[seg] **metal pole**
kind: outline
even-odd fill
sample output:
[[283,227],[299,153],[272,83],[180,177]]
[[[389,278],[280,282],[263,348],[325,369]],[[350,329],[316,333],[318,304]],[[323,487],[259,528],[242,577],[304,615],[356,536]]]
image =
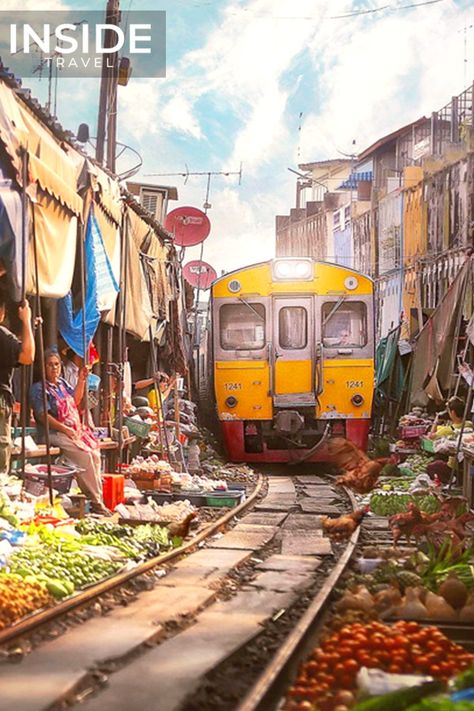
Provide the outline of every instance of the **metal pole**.
[[[22,159],[22,192],[21,196],[22,212],[22,245],[21,276],[21,303],[24,304],[26,297],[26,259],[28,243],[28,202],[26,190],[28,179],[28,155],[26,150],[22,149],[21,157]],[[27,373],[26,366],[22,366],[20,373],[21,430],[21,454],[20,458],[22,471],[25,472],[26,462],[26,446],[27,408]]]
[[[198,337],[198,325],[199,303],[201,284],[201,271],[199,271],[198,278],[198,283],[196,295],[196,301],[194,319],[194,324],[192,336],[193,341],[192,344],[192,348],[193,352],[196,351],[196,382],[198,386],[196,390],[196,395],[199,402],[200,363],[200,341]],[[211,172],[208,172],[207,179],[206,194],[204,206],[204,211],[206,215],[209,207],[209,200],[211,176]],[[204,242],[201,242],[200,257],[200,261],[203,261],[204,247]]]
[[118,382],[117,403],[118,443],[119,450],[118,457],[119,469],[121,470],[123,451],[123,439],[122,435],[123,419],[123,385],[125,342],[126,309],[128,256],[128,220],[127,211],[124,210],[122,218],[121,241],[121,272],[119,296],[118,311],[118,326],[119,330],[118,337],[118,357],[117,378]]
[[[84,367],[88,365],[88,355],[89,351],[87,338],[86,323],[86,299],[87,277],[87,272],[85,250],[85,241],[87,233],[88,223],[88,219],[85,224],[78,222],[78,237],[80,244],[80,248],[81,296],[82,320],[82,331],[83,357]],[[87,378],[86,377],[83,399],[83,406],[84,404],[82,419],[84,424],[88,422],[88,416],[89,404]]]
[[[157,405],[159,402],[159,411],[162,418],[162,422],[158,422],[160,440],[160,444],[163,454],[163,444],[164,444],[168,457],[168,461],[171,462],[171,453],[164,419],[163,402],[160,384],[155,381],[154,386]],[[152,369],[155,374],[159,371],[157,369],[156,354],[154,348],[154,342],[151,324],[149,327],[149,334],[151,350],[150,352],[152,364]]]
[[44,421],[44,427],[46,448],[47,470],[47,475],[50,505],[53,505],[53,488],[49,431],[48,412],[48,402],[46,390],[46,375],[44,357],[44,347],[43,326],[41,318],[41,302],[39,290],[39,277],[38,266],[37,243],[35,224],[35,207],[32,203],[33,226],[34,267],[35,275],[36,305],[36,313],[40,320],[38,331],[40,366],[41,370],[42,398]]

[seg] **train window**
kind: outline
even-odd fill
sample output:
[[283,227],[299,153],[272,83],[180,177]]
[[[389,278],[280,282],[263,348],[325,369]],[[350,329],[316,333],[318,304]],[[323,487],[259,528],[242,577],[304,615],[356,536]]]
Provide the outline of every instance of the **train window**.
[[262,349],[265,345],[265,308],[263,304],[244,302],[240,304],[229,304],[223,305],[220,309],[220,337],[221,347],[225,350],[257,350]]
[[307,312],[305,308],[297,306],[295,307],[284,307],[279,310],[279,343],[281,348],[286,349],[304,349],[307,345]]
[[338,306],[338,302],[326,302],[322,308],[322,334],[324,347],[329,348],[347,347],[354,348],[366,346],[368,337],[367,330],[367,308],[365,303],[361,302],[352,302],[342,301]]

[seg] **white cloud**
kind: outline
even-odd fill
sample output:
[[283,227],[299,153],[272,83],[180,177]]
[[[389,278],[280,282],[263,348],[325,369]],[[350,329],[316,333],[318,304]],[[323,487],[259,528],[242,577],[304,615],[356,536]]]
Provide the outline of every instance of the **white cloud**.
[[320,109],[305,119],[302,132],[303,160],[334,156],[340,150],[351,153],[353,139],[357,140],[356,150],[360,151],[377,138],[439,108],[463,88],[463,59],[462,40],[459,30],[469,19],[469,12],[460,10],[452,0],[437,5],[423,6],[409,13],[392,13],[370,20],[357,18],[344,24],[332,25],[327,21],[315,37],[311,49],[313,61],[322,67]]
[[160,118],[164,123],[165,127],[177,131],[187,134],[199,140],[202,136],[201,129],[193,112],[191,103],[182,95],[176,94],[170,99],[161,112]]

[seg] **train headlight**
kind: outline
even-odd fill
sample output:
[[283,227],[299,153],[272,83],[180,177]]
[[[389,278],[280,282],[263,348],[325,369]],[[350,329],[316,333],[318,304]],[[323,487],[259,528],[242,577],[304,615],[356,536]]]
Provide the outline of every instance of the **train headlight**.
[[364,401],[364,397],[360,394],[356,394],[352,396],[351,401],[354,406],[359,407],[363,405]]
[[312,279],[313,269],[312,261],[308,259],[287,259],[283,260],[274,260],[273,265],[273,276],[275,280],[308,280]]
[[233,396],[230,396],[226,398],[225,403],[227,407],[232,408],[236,407],[236,406],[238,402],[237,398]]

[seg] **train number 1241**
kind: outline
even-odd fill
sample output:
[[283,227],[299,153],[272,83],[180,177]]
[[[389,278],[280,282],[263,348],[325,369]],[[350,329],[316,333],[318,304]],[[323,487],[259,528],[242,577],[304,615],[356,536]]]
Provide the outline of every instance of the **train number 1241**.
[[228,391],[242,390],[242,384],[240,383],[225,383],[224,385],[224,389]]
[[357,380],[348,380],[347,382],[346,380],[346,385],[349,389],[360,388],[364,385],[363,381]]

